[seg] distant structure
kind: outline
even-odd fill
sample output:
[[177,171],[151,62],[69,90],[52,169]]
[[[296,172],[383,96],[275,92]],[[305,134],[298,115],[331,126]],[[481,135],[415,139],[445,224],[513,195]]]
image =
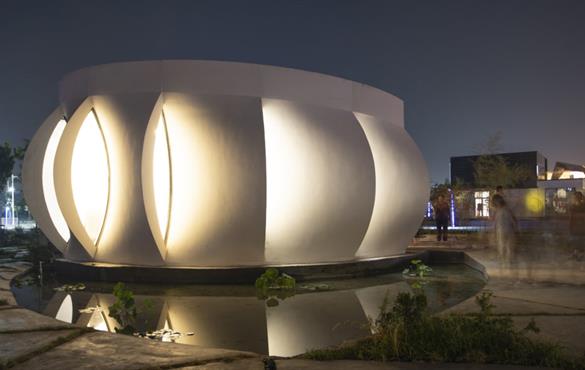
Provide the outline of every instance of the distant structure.
[[572,164],[563,162],[557,162],[552,173],[551,180],[581,179],[585,178],[585,166],[581,165]]
[[263,65],[207,61],[147,61],[109,64],[82,69],[66,76],[60,85],[60,106],[46,119],[31,142],[25,158],[23,178],[26,201],[40,228],[69,260],[150,266],[262,266],[268,264],[325,263],[401,254],[420,226],[429,192],[427,170],[420,151],[404,129],[402,101],[389,93],[355,82],[316,73]]
[[[503,157],[509,165],[525,169],[525,173],[529,176],[521,183],[516,185],[516,188],[532,188],[537,187],[538,180],[547,180],[546,176],[548,169],[548,161],[539,151],[529,151],[527,152],[519,152],[494,154],[491,156],[496,156]],[[481,156],[477,155],[471,156],[458,156],[450,158],[450,175],[451,183],[459,182],[466,186],[475,187],[479,187],[475,180],[474,167],[474,163]]]

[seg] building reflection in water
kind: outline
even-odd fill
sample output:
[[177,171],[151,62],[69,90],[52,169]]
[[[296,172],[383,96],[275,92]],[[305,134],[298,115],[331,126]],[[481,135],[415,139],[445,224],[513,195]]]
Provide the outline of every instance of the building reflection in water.
[[[184,344],[235,349],[278,356],[293,356],[308,350],[341,344],[342,342],[367,336],[370,332],[368,317],[375,320],[386,295],[391,302],[400,291],[411,291],[405,282],[394,283],[350,290],[303,293],[281,300],[276,307],[267,307],[264,301],[252,296],[163,296],[135,295],[136,307],[143,307],[148,299],[149,309],[140,309],[136,324],[137,331],[149,331],[168,329],[184,333],[193,332],[193,336],[182,335],[173,341]],[[46,307],[45,314],[55,317],[59,320],[112,333],[121,326],[109,314],[108,307],[116,301],[113,295],[87,292],[56,292]],[[168,337],[162,340],[170,341]]]

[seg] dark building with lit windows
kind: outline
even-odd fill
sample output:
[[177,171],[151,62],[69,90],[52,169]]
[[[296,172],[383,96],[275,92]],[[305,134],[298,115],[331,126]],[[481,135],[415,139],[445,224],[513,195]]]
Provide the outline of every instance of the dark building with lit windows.
[[[553,170],[549,170],[547,159],[538,151],[493,154],[504,158],[508,165],[522,169],[528,175],[525,180],[511,188],[504,188],[503,194],[508,205],[519,219],[523,219],[561,216],[566,217],[571,203],[576,192],[585,192],[585,166],[581,165],[562,162],[557,162]],[[481,156],[477,155],[450,157],[450,181],[464,186],[464,190],[458,190],[453,198],[453,216],[457,225],[465,225],[474,220],[489,219],[492,208],[490,202],[495,190],[479,186],[475,180],[474,162]]]

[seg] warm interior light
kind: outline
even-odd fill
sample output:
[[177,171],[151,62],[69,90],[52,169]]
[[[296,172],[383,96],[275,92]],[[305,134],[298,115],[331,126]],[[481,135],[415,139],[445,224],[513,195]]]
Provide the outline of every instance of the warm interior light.
[[93,243],[97,245],[105,219],[109,194],[109,168],[107,148],[103,134],[94,111],[92,110],[81,125],[74,145],[71,168],[71,178],[74,203],[81,222]]
[[560,179],[581,179],[585,178],[585,172],[581,171],[563,171],[559,178]]
[[165,118],[163,113],[160,118],[156,129],[154,138],[153,161],[153,169],[152,173],[153,179],[154,197],[156,213],[157,218],[161,235],[166,244],[167,239],[170,211],[171,197],[171,173],[169,145]]
[[73,304],[71,295],[68,294],[64,299],[60,306],[60,307],[55,317],[57,320],[69,323],[72,323],[73,319]]
[[42,173],[42,184],[45,201],[50,218],[59,234],[67,243],[70,238],[70,232],[66,221],[62,213],[58,203],[56,193],[54,181],[54,163],[58,145],[66,125],[66,122],[62,119],[56,125],[48,141],[43,160]]

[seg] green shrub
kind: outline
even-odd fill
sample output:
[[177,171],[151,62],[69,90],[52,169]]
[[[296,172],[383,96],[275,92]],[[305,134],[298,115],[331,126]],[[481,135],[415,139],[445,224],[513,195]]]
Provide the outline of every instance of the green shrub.
[[474,315],[453,314],[448,316],[432,316],[428,314],[426,297],[422,294],[399,293],[391,309],[386,299],[381,309],[379,317],[371,323],[373,335],[351,345],[338,348],[311,351],[301,357],[319,360],[350,359],[389,361],[471,362],[556,367],[568,369],[585,369],[585,359],[578,360],[568,357],[562,347],[558,345],[528,338],[527,331],[538,331],[533,321],[523,330],[516,330],[510,317],[492,317],[491,292],[484,292],[475,298],[481,312]]

